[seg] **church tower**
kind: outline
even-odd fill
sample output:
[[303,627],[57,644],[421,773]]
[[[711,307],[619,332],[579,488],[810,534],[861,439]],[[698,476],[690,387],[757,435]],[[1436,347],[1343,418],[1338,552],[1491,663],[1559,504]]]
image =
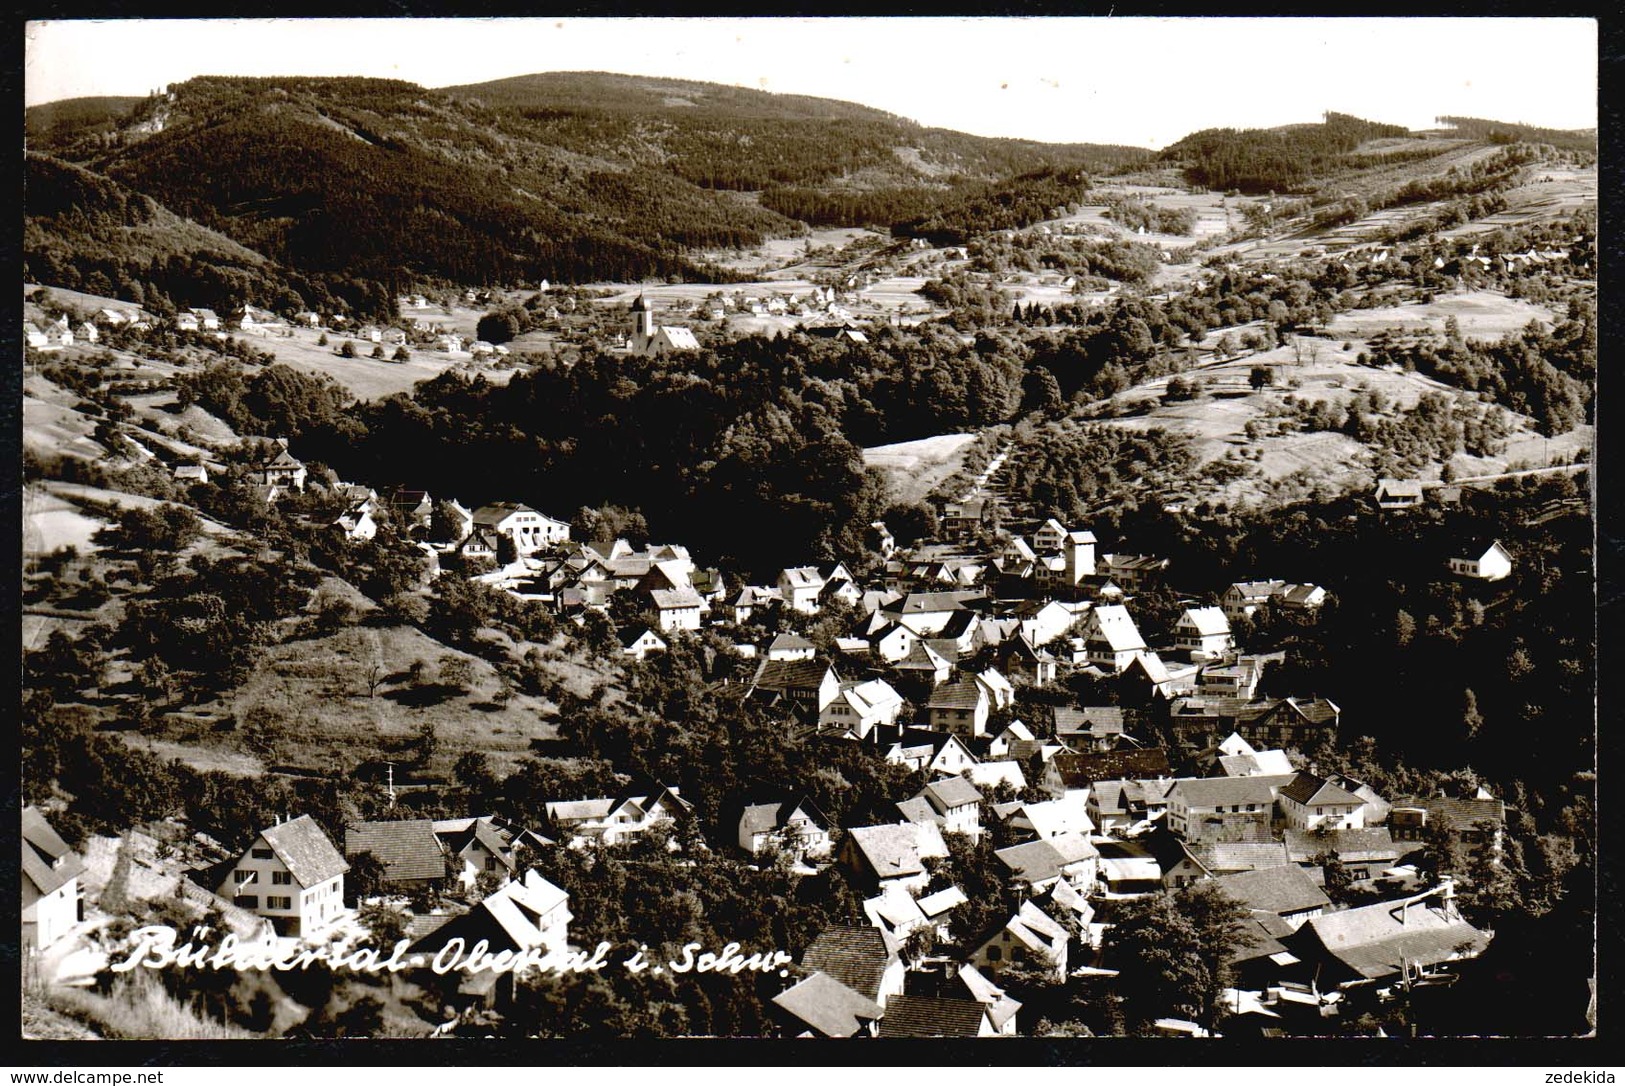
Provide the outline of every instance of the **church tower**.
[[653,338],[655,329],[652,312],[646,303],[641,293],[631,306],[634,324],[629,345],[634,352],[643,352]]

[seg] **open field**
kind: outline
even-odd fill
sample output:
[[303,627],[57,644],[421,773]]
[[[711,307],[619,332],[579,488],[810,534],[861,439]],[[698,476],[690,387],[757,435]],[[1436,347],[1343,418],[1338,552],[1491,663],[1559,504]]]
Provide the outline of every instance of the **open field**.
[[[320,333],[315,330],[296,330],[291,337],[247,337],[253,347],[271,352],[279,363],[306,374],[330,376],[361,400],[380,399],[398,392],[408,393],[417,382],[436,376],[446,370],[470,364],[470,356],[465,352],[443,352],[410,347],[411,361],[397,363],[387,359],[397,348],[386,347],[386,360],[377,360],[366,357],[376,345],[360,340],[355,341],[358,357],[348,360],[335,353],[346,337],[342,333],[328,332],[329,346],[318,346],[316,342]],[[478,371],[495,383],[505,383],[513,371],[479,366]]]
[[695,253],[696,259],[736,271],[748,272],[754,271],[759,274],[795,276],[826,264],[817,260],[808,264],[801,259],[809,250],[830,247],[840,250],[856,239],[880,236],[871,231],[859,228],[814,228],[807,236],[767,239],[761,246],[750,250],[703,250]]
[[1520,330],[1533,320],[1554,323],[1554,314],[1545,307],[1490,291],[1472,291],[1437,296],[1432,302],[1347,311],[1337,315],[1327,329],[1328,335],[1343,337],[1368,337],[1386,329],[1400,329],[1413,332],[1427,329],[1442,331],[1448,318],[1455,317],[1466,337],[1492,339]]
[[877,467],[884,470],[897,502],[920,501],[939,483],[959,470],[965,450],[977,438],[973,433],[939,435],[934,437],[870,448],[862,451],[866,467]]
[[82,512],[76,505],[59,495],[30,485],[24,492],[23,507],[23,554],[28,555],[50,554],[64,547],[73,547],[83,555],[99,549],[92,537],[109,523]]
[[[142,308],[131,301],[91,294],[56,286],[48,286],[48,290],[53,299],[66,307],[90,312],[102,308],[111,308],[125,310],[138,310]],[[23,289],[25,296],[37,289],[41,284],[25,283]]]
[[[269,647],[248,679],[223,701],[201,705],[192,720],[171,719],[169,739],[188,761],[192,750],[210,761],[244,757],[242,723],[257,716],[269,720],[273,762],[327,771],[348,772],[364,757],[386,757],[406,746],[426,724],[434,726],[440,751],[427,771],[449,778],[451,764],[463,750],[481,750],[490,756],[498,773],[505,773],[529,750],[531,739],[552,739],[557,726],[542,716],[546,702],[516,691],[505,705],[491,701],[501,683],[488,663],[438,643],[414,628],[349,627],[325,637],[292,641]],[[465,693],[437,682],[437,664],[448,657],[466,661],[473,677]],[[407,672],[416,660],[426,664],[423,680],[414,684]],[[368,683],[375,672],[382,680],[374,696],[368,697]],[[228,717],[238,722],[234,730],[220,732],[218,723]]]
[[105,455],[106,450],[90,436],[96,427],[93,421],[70,406],[45,401],[25,392],[22,402],[23,427],[22,434],[24,447],[42,454],[54,454],[96,460]]
[[1446,231],[1443,236],[1454,237],[1482,233],[1544,219],[1564,218],[1582,207],[1596,208],[1598,200],[1598,175],[1596,166],[1583,169],[1536,167],[1532,180],[1504,193],[1509,205],[1506,211]]

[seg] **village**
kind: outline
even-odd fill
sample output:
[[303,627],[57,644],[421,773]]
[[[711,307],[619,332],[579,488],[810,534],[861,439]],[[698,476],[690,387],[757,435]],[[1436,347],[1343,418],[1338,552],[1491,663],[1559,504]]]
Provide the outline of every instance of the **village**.
[[[754,862],[812,875],[832,869],[860,895],[862,914],[793,951],[801,973],[770,999],[783,1036],[1014,1036],[1032,1028],[999,980],[1008,969],[1048,976],[1055,984],[1119,976],[1106,934],[1125,901],[1208,883],[1240,905],[1242,922],[1226,962],[1233,980],[1222,996],[1226,1031],[1268,1036],[1312,1033],[1428,986],[1450,985],[1453,965],[1480,954],[1495,934],[1472,926],[1456,906],[1453,875],[1420,858],[1442,834],[1495,863],[1508,807],[1491,793],[1380,796],[1367,782],[1318,767],[1308,752],[1331,750],[1348,731],[1332,691],[1262,697],[1259,679],[1283,654],[1248,652],[1244,633],[1262,611],[1312,623],[1329,598],[1324,588],[1252,572],[1217,591],[1186,593],[1170,639],[1149,645],[1136,623],[1136,599],[1180,582],[1166,558],[1104,551],[1088,526],[1009,517],[998,490],[999,454],[957,499],[940,501],[938,534],[900,548],[884,521],[869,526],[875,574],[856,578],[846,565],[786,567],[767,583],[743,584],[696,564],[683,544],[572,539],[571,524],[516,501],[467,507],[423,492],[327,481],[345,510],[327,529],[357,543],[373,540],[384,520],[406,527],[432,570],[443,565],[581,625],[614,609],[619,657],[638,665],[708,628],[765,631],[731,647],[753,669],[739,681],[793,731],[858,745],[927,782],[917,793],[896,795],[892,820],[836,825],[804,794],[782,788],[730,797],[738,821],[704,828]],[[434,952],[454,938],[516,953],[572,953],[570,898],[533,859],[549,849],[616,850],[651,836],[700,864],[706,847],[679,788],[651,779],[617,795],[553,795],[522,824],[485,814],[356,822],[334,840],[311,818],[291,811],[241,852],[184,872],[153,850],[132,862],[246,938],[343,945],[369,936],[352,903],[385,902],[406,912],[408,952]],[[33,807],[24,819],[25,938],[38,968],[87,975],[105,956],[86,866]],[[949,937],[954,915],[974,902],[942,873],[951,840],[977,841],[997,838],[998,877],[1019,895],[1019,905],[971,939]],[[266,502],[319,485],[281,441],[262,440],[248,473]],[[1495,583],[1512,572],[1514,557],[1498,540],[1465,542],[1440,576]],[[441,1035],[516,998],[513,976],[486,976],[460,990],[462,1017],[434,1028]],[[639,299],[627,350],[683,350],[685,329],[657,326]],[[1371,498],[1371,516],[1402,516],[1425,499],[1417,481],[1382,479]],[[795,630],[829,613],[852,616],[827,653]],[[1075,704],[1064,695],[1074,675],[1118,691],[1108,704]],[[1214,1023],[1164,1017],[1155,1028],[1167,1036],[1209,1036]],[[176,479],[201,483],[224,464],[177,463]],[[344,886],[359,867],[368,873],[370,898]]]

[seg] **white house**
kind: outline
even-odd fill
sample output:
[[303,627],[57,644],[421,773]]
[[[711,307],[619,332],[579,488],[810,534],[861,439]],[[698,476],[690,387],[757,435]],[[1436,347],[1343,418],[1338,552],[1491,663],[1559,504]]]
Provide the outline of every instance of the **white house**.
[[664,651],[668,648],[668,644],[646,626],[632,627],[621,634],[622,651],[624,655],[643,661],[651,652]]
[[1029,900],[1024,900],[1018,910],[1000,930],[995,933],[971,955],[971,965],[995,974],[1007,967],[1029,968],[1044,966],[1058,980],[1064,980],[1067,974],[1067,949],[1069,938],[1068,930]]
[[1477,557],[1456,557],[1449,559],[1448,565],[1451,572],[1461,576],[1488,581],[1496,581],[1507,577],[1512,569],[1511,555],[1497,539],[1480,551],[1476,548]]
[[343,876],[350,866],[317,823],[308,814],[264,829],[244,852],[215,890],[239,907],[269,919],[279,935],[306,938],[326,932],[346,911],[343,900]]
[[805,799],[746,805],[741,817],[738,832],[738,843],[743,850],[755,856],[771,845],[795,855],[798,860],[827,857],[833,847],[829,820]]
[[633,328],[627,340],[627,348],[631,353],[643,355],[656,355],[678,350],[699,350],[699,345],[691,329],[679,326],[656,326],[652,312],[641,294],[632,304]]
[[491,955],[538,951],[537,957],[550,956],[561,957],[569,952],[568,926],[573,917],[570,911],[568,893],[530,869],[521,880],[513,880],[489,894],[474,908],[424,935],[408,949],[426,956],[436,954],[454,939],[462,939],[465,949],[483,942]]
[[1146,645],[1129,612],[1121,605],[1102,605],[1092,609],[1086,621],[1083,639],[1088,661],[1110,671],[1120,672],[1137,656],[1145,651]]
[[657,589],[649,593],[658,614],[658,623],[662,631],[669,632],[686,630],[691,631],[699,629],[704,601],[691,587],[665,590]]
[[480,507],[473,513],[473,527],[489,529],[508,538],[513,542],[518,555],[525,556],[569,540],[570,528],[568,524],[549,517],[523,504],[510,502],[497,502]]
[[934,690],[926,707],[930,726],[936,730],[950,732],[963,738],[980,738],[986,736],[991,703],[986,688],[974,682],[966,681],[940,685]]
[[897,804],[904,818],[911,822],[930,821],[935,823],[945,832],[963,833],[974,838],[981,835],[980,810],[982,794],[971,782],[960,776],[951,776],[930,783],[917,795]]
[[861,739],[867,738],[879,725],[894,726],[903,705],[903,697],[884,680],[876,679],[863,682],[841,682],[838,695],[819,713],[819,728],[847,732]]
[[1176,624],[1174,631],[1176,649],[1189,653],[1193,656],[1210,659],[1222,656],[1232,648],[1234,643],[1229,623],[1222,608],[1214,606],[1185,609]]
[[1282,816],[1291,829],[1316,830],[1323,828],[1329,831],[1365,828],[1364,799],[1311,773],[1299,772],[1278,790],[1277,800]]
[[37,808],[29,805],[21,811],[22,907],[22,947],[44,949],[56,943],[83,919],[83,905],[79,877],[86,870],[83,860],[68,847]]
[[825,584],[825,579],[815,566],[787,568],[782,570],[777,581],[777,586],[786,604],[793,609],[807,613],[815,613],[819,610],[818,597]]

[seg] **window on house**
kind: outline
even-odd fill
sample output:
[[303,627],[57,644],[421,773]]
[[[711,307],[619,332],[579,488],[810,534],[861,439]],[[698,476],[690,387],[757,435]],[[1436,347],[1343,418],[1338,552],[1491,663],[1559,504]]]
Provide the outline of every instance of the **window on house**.
[[234,883],[238,885],[257,882],[257,878],[258,872],[252,871],[239,870],[234,872]]
[[292,885],[292,880],[291,873],[284,871],[272,872],[272,885]]
[[1015,962],[1025,962],[1027,957],[1026,949],[1021,947],[1017,947],[1013,949],[1012,957]]
[[239,895],[234,899],[234,903],[239,907],[247,909],[257,909],[259,906],[259,900],[257,895]]
[[273,858],[273,853],[271,849],[267,848],[253,848],[250,853],[252,858],[257,859],[269,859]]
[[997,946],[992,946],[987,949],[987,957],[990,962],[997,962],[1002,960],[1002,949]]
[[292,897],[285,896],[268,896],[266,899],[266,909],[292,910]]

